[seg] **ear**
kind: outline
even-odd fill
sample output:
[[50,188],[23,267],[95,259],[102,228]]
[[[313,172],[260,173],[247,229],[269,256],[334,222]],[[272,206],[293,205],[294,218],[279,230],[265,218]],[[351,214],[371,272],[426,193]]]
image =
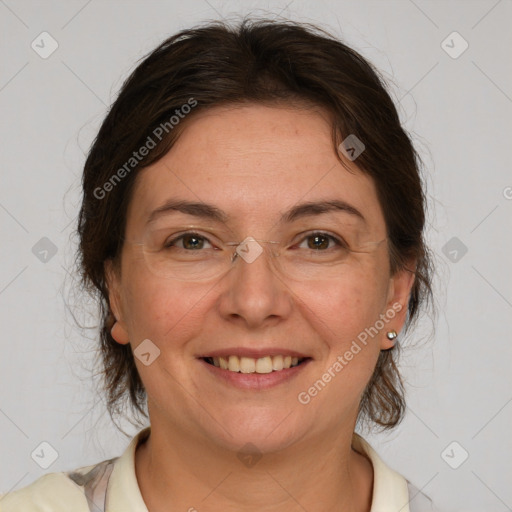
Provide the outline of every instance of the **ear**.
[[111,259],[107,259],[104,264],[104,269],[108,292],[110,309],[115,318],[115,322],[111,330],[111,334],[115,341],[121,344],[128,344],[129,342],[128,332],[126,326],[124,314],[122,309],[120,276]]
[[386,350],[393,347],[396,340],[388,340],[386,333],[393,330],[399,333],[402,329],[406,320],[410,295],[415,279],[415,275],[416,261],[411,261],[406,264],[405,268],[399,270],[390,278],[386,308],[384,313],[389,320],[385,327],[380,341],[381,345],[381,350]]

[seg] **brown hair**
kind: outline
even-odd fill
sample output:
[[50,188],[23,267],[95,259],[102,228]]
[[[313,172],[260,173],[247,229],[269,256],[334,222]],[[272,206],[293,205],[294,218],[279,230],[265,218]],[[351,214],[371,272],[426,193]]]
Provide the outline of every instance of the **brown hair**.
[[[391,272],[406,268],[406,261],[416,259],[415,280],[408,305],[407,331],[416,319],[421,305],[431,297],[431,260],[423,238],[426,204],[420,173],[420,161],[408,135],[402,128],[397,112],[380,75],[363,57],[328,33],[314,25],[285,21],[257,20],[245,18],[234,27],[224,22],[216,21],[174,34],[147,55],[126,80],[103,122],[86,160],[83,176],[83,199],[78,222],[79,248],[77,261],[80,268],[83,286],[97,298],[101,309],[100,350],[103,384],[110,416],[122,415],[128,394],[132,411],[147,417],[145,389],[137,371],[130,345],[120,345],[109,334],[114,321],[109,304],[104,268],[105,261],[111,259],[117,264],[122,249],[127,210],[138,169],[148,166],[163,156],[172,146],[195,113],[214,106],[250,102],[254,103],[314,105],[323,108],[332,115],[332,136],[335,154],[341,141],[352,133],[367,146],[356,162],[360,169],[373,178],[384,213],[389,239]],[[358,419],[370,420],[384,429],[394,427],[402,419],[405,407],[404,390],[396,365],[397,347],[380,353],[374,373],[362,397]],[[134,161],[134,152],[148,143],[150,136],[154,146],[145,157]],[[194,108],[184,121],[171,121],[171,117],[187,111],[182,106],[194,103]]]

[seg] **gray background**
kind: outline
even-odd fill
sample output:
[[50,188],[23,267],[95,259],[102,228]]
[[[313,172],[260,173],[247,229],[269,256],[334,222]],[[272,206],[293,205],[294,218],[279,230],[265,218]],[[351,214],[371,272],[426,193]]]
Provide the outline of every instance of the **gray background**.
[[[0,70],[1,144],[0,220],[1,224],[0,304],[2,333],[0,344],[0,490],[4,492],[25,486],[43,474],[87,465],[121,454],[129,441],[112,426],[100,397],[95,392],[91,371],[95,347],[95,331],[76,329],[72,314],[89,327],[95,325],[94,313],[73,290],[74,276],[70,274],[75,246],[72,234],[79,203],[80,177],[85,154],[117,90],[138,59],[168,35],[202,21],[250,12],[322,24],[365,55],[388,77],[403,120],[425,161],[430,205],[428,237],[439,267],[436,288],[439,316],[432,322],[426,319],[408,342],[415,347],[405,351],[402,361],[410,409],[403,424],[392,433],[366,436],[385,461],[430,495],[444,510],[499,512],[512,509],[511,430],[512,405],[510,324],[512,308],[511,248],[512,176],[510,169],[512,86],[510,59],[512,0],[436,1],[405,0],[347,1],[319,0],[311,3],[299,0],[241,2],[210,0],[131,2],[98,1],[37,2],[0,0],[1,66]],[[47,470],[40,468],[30,456],[46,440],[60,455]],[[48,51],[52,42],[40,33],[46,31],[59,43],[56,52],[44,59],[30,47],[33,41]],[[137,431],[126,425],[129,435]]]

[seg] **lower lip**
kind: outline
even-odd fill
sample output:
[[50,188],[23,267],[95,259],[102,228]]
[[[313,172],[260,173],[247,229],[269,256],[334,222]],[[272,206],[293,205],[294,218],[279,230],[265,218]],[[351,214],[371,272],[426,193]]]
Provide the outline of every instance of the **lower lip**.
[[241,389],[258,390],[263,390],[271,388],[292,379],[305,369],[313,359],[307,359],[299,365],[294,367],[264,374],[253,373],[249,374],[226,370],[208,363],[202,359],[198,360],[215,376],[236,387]]

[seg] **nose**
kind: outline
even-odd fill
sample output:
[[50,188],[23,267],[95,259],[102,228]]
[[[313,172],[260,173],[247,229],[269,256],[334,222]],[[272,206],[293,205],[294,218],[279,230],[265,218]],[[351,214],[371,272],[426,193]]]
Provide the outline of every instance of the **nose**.
[[219,307],[220,313],[226,320],[238,322],[252,329],[266,325],[275,324],[289,316],[292,308],[293,298],[289,289],[286,285],[285,278],[278,274],[272,262],[271,249],[262,243],[262,251],[254,260],[250,257],[245,258],[237,254],[228,273],[224,277],[224,286],[219,299]]

